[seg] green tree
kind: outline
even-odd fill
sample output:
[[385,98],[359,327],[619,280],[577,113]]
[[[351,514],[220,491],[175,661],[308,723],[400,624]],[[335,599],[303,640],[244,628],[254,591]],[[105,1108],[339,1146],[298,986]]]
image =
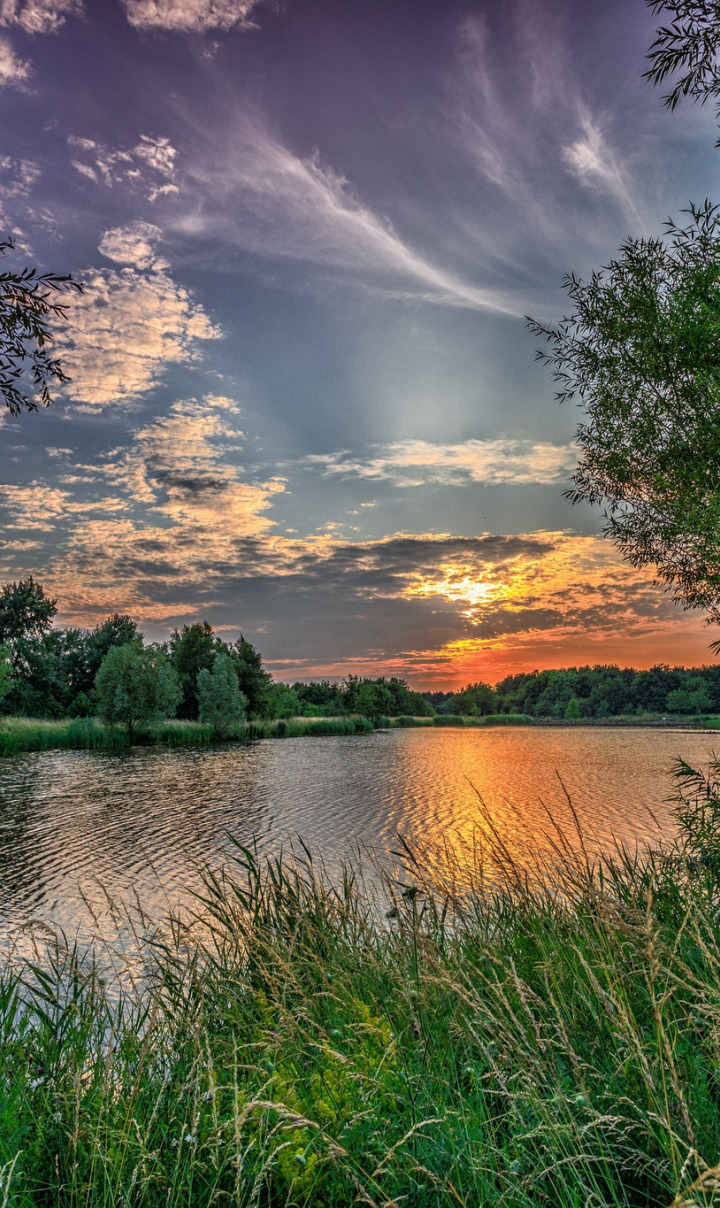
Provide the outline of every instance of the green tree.
[[[47,406],[51,403],[50,387],[55,382],[60,384],[67,380],[58,359],[51,357],[49,347],[53,338],[51,327],[52,319],[65,319],[67,304],[56,300],[64,291],[82,292],[83,286],[68,275],[40,274],[36,269],[24,268],[18,271],[0,272],[0,395],[11,413],[16,414],[23,410],[37,410],[39,404]],[[0,242],[0,254],[4,255],[15,247],[11,239]]]
[[718,69],[718,60],[720,53],[720,14],[716,0],[645,0],[653,14],[668,13],[675,19],[659,29],[648,55],[651,65],[644,77],[654,84],[664,83],[673,74],[680,73],[671,90],[664,98],[667,108],[674,109],[683,95],[704,103],[710,98],[716,98],[716,111],[720,111],[720,73]]
[[484,716],[495,711],[498,706],[498,699],[495,690],[488,684],[482,681],[478,681],[469,684],[453,697],[452,710],[453,714],[472,716]]
[[137,625],[127,614],[114,613],[92,631],[85,633],[84,651],[85,665],[82,681],[78,683],[77,691],[89,694],[92,690],[97,672],[105,656],[112,647],[124,645],[137,639],[139,635]]
[[57,611],[56,601],[48,597],[41,585],[30,576],[26,579],[8,584],[0,592],[0,643],[7,644],[14,650],[19,643],[40,637],[50,629],[53,618]]
[[560,402],[578,398],[586,415],[576,431],[581,457],[568,496],[574,503],[582,500],[604,505],[605,531],[633,566],[655,565],[657,577],[683,605],[705,607],[711,620],[720,621],[720,353],[720,218],[717,207],[707,204],[691,208],[687,226],[667,223],[667,238],[632,239],[623,244],[620,257],[585,282],[572,275],[564,280],[574,311],[552,328],[529,320],[532,330],[546,339],[551,351],[540,350],[537,356],[551,366]]
[[565,709],[564,714],[565,719],[573,720],[581,718],[581,710],[580,703],[577,697],[573,696],[569,701]]
[[145,647],[139,637],[132,642],[112,647],[105,657],[96,676],[95,689],[100,714],[108,723],[118,723],[125,726],[131,738],[138,728],[150,729],[168,716],[173,715],[182,696],[176,673],[164,651],[156,647]]
[[228,649],[237,675],[240,689],[247,698],[249,716],[265,716],[271,677],[262,667],[262,657],[254,646],[241,635],[238,641]]
[[0,645],[0,705],[9,692],[11,687],[12,668],[11,652],[9,647]]
[[229,655],[221,653],[214,657],[212,669],[202,668],[197,677],[198,714],[200,723],[211,725],[214,737],[221,739],[231,737],[236,731],[238,724],[245,720],[247,699],[239,689],[237,674]]
[[182,699],[178,708],[178,716],[193,720],[198,718],[199,701],[197,688],[199,672],[204,669],[210,671],[221,644],[216,637],[210,624],[206,621],[183,626],[182,631],[175,630],[170,640],[170,653],[173,666],[178,676],[182,691]]
[[273,682],[267,689],[265,712],[268,717],[274,719],[287,719],[301,714],[301,702],[294,688],[285,683],[279,682]]

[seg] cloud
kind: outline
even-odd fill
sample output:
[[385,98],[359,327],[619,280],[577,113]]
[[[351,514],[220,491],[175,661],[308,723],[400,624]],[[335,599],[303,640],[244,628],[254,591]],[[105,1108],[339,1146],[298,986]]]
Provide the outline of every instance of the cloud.
[[16,55],[9,42],[5,38],[0,38],[0,87],[21,87],[26,83],[31,74],[30,62],[22,60]]
[[259,254],[305,261],[336,270],[350,270],[387,291],[436,303],[519,316],[524,308],[509,292],[476,286],[435,265],[404,241],[389,221],[370,210],[355,193],[348,180],[323,162],[319,154],[301,158],[271,135],[260,122],[245,115],[210,153],[199,151],[188,168],[182,191],[191,205],[176,221],[177,229],[188,235],[222,239]]
[[0,0],[0,26],[16,26],[29,34],[40,34],[57,33],[69,16],[81,15],[83,11],[82,0]]
[[21,157],[9,156],[0,156],[0,198],[26,197],[43,174],[38,164],[33,161]]
[[85,294],[69,300],[66,319],[55,335],[55,343],[70,380],[64,388],[65,395],[83,404],[100,405],[133,400],[157,384],[166,365],[190,360],[195,355],[197,341],[218,338],[221,334],[187,290],[175,283],[165,270],[165,261],[152,260],[152,239],[145,223],[127,228],[108,231],[101,242],[115,257],[132,256],[143,267],[127,267],[120,270],[97,270],[84,275]]
[[155,252],[155,244],[160,241],[162,234],[160,228],[152,224],[138,221],[123,227],[111,229],[104,233],[98,246],[98,250],[109,259],[121,264],[130,265],[139,270],[148,270],[161,271],[169,267],[166,261],[158,257]]
[[161,29],[170,31],[200,33],[210,30],[228,30],[232,28],[255,28],[250,18],[252,13],[260,4],[262,0],[122,0],[130,24],[141,29]]
[[488,484],[548,484],[566,479],[577,464],[577,451],[573,445],[554,445],[549,443],[507,439],[483,440],[472,439],[459,444],[439,444],[421,440],[408,439],[384,446],[378,446],[374,456],[361,460],[344,451],[326,455],[311,455],[306,461],[314,467],[322,466],[324,474],[392,481],[398,486],[407,487],[433,483],[448,485],[463,485],[469,482],[480,482]]
[[[491,44],[488,21],[478,16],[466,17],[458,26],[457,72],[448,87],[452,101],[447,114],[454,138],[480,175],[523,215],[536,242],[539,234],[551,248],[560,245],[566,253],[569,239],[580,236],[586,252],[589,235],[597,239],[598,215],[590,215],[571,192],[558,193],[559,167],[563,167],[582,186],[610,197],[634,221],[640,221],[626,159],[582,98],[583,88],[566,45],[565,8],[535,0],[516,0],[507,7],[516,36]],[[567,130],[579,130],[579,136],[569,139]],[[515,214],[514,236],[517,240],[518,218]],[[632,144],[632,155],[637,155],[637,144]]]
[[580,104],[578,118],[582,133],[580,138],[563,148],[563,159],[568,170],[586,187],[607,192],[639,223],[640,219],[625,172],[616,155],[608,145],[600,127],[584,106]]
[[136,145],[131,148],[112,148],[91,138],[72,135],[67,139],[76,156],[71,160],[72,165],[81,175],[97,184],[110,188],[116,185],[141,190],[151,203],[161,197],[178,193],[178,187],[175,182],[177,151],[168,138],[163,136],[141,135]]

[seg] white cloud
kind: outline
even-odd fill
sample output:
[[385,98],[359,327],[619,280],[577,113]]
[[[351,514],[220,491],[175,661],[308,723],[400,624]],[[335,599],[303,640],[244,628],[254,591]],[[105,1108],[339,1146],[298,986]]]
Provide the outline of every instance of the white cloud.
[[0,38],[0,87],[15,86],[22,86],[29,79],[31,72],[30,62],[19,59],[9,42],[5,38]]
[[25,33],[32,34],[56,33],[70,16],[80,15],[83,11],[82,0],[0,0],[0,25],[20,27]]
[[582,104],[579,108],[579,121],[582,133],[581,137],[563,148],[563,159],[568,169],[584,186],[609,193],[635,220],[640,221],[625,171],[607,142],[599,125]]
[[43,173],[38,164],[30,160],[11,156],[0,156],[0,197],[6,198],[17,197],[26,197]]
[[120,270],[99,270],[84,276],[85,294],[70,300],[66,319],[56,336],[57,349],[70,380],[65,389],[67,395],[80,403],[101,405],[132,400],[155,385],[167,364],[190,360],[195,352],[196,341],[217,338],[220,334],[187,290],[177,285],[165,271],[142,272],[130,267]]
[[447,485],[463,485],[469,482],[480,482],[488,484],[547,484],[566,479],[577,464],[577,451],[573,445],[554,445],[547,442],[501,439],[481,441],[472,439],[458,444],[440,444],[410,439],[379,447],[370,458],[363,460],[344,452],[325,455],[312,455],[307,460],[311,465],[322,466],[326,475],[356,476],[369,479],[393,481],[398,486],[417,486],[432,482]]
[[151,269],[155,271],[160,271],[168,268],[168,262],[156,256],[154,245],[161,239],[162,233],[159,227],[145,222],[137,222],[126,226],[109,230],[104,233],[98,246],[100,252],[109,259],[121,264],[130,265],[141,270]]
[[172,31],[201,33],[209,30],[253,27],[249,16],[262,0],[123,0],[128,20],[133,26],[143,29],[162,29]]
[[124,186],[141,190],[150,201],[179,192],[175,182],[177,151],[168,138],[161,136],[141,135],[137,144],[131,148],[111,148],[93,139],[79,136],[69,136],[68,143],[75,153],[75,157],[71,161],[72,165],[80,174],[96,183],[111,187],[119,184]]
[[296,155],[266,131],[260,122],[246,116],[239,119],[231,136],[225,136],[210,155],[199,154],[189,169],[183,191],[195,204],[177,222],[178,229],[189,235],[207,234],[213,238],[221,237],[257,253],[302,260],[340,270],[352,270],[394,292],[431,302],[516,315],[523,313],[523,306],[505,291],[477,287],[432,264],[423,254],[404,242],[389,221],[373,213],[355,194],[346,178],[324,164],[318,154],[305,158]]

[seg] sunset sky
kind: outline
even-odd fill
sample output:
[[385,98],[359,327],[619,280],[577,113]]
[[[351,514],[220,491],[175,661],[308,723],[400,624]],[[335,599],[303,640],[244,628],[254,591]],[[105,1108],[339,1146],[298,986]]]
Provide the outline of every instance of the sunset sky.
[[712,633],[697,614],[684,613],[600,538],[601,514],[563,499],[575,463],[576,408],[559,407],[522,315],[552,321],[566,308],[561,277],[607,264],[627,235],[654,234],[693,199],[720,198],[713,112],[686,104],[670,115],[642,76],[656,21],[638,0],[0,0],[0,229],[16,239],[15,263],[71,273],[87,285],[56,340],[71,382],[49,411],[0,418],[0,583],[33,573],[59,601],[58,623],[93,627],[112,611],[130,612],[150,639],[166,638],[173,627],[205,618],[227,639],[246,634],[277,679],[398,673],[417,687],[446,687],[526,669],[586,663],[709,662]]

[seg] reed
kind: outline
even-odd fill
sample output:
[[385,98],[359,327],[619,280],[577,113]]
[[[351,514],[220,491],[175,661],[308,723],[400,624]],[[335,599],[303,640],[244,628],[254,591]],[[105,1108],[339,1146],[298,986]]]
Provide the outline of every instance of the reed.
[[59,938],[37,960],[16,960],[0,981],[0,1205],[167,1206],[205,1205],[412,1208],[586,1206],[695,1208],[717,1202],[720,1146],[720,793],[715,766],[709,779],[680,766],[679,840],[664,850],[601,859],[591,856],[582,836],[555,834],[546,856],[518,854],[481,808],[484,830],[464,853],[421,851],[406,844],[399,874],[377,873],[373,890],[350,868],[334,880],[307,853],[292,865],[239,847],[234,865],[222,876],[207,875],[195,919],[173,922],[164,939],[152,941],[142,985],[128,977],[114,988],[105,984],[97,966]]

